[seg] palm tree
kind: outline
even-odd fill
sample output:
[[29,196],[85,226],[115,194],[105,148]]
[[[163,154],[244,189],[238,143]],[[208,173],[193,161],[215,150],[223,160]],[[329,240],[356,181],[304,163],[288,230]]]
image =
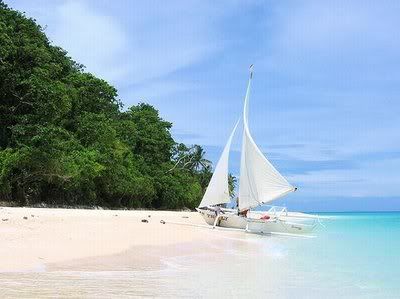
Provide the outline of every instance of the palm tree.
[[206,153],[202,147],[198,145],[194,145],[190,150],[191,151],[190,156],[191,156],[189,164],[189,168],[194,172],[201,172],[206,169],[210,167],[212,163],[208,160],[204,158]]
[[237,185],[237,178],[233,175],[230,173],[229,172],[228,181],[228,186],[230,198],[233,199],[235,196],[235,189]]
[[210,172],[211,170],[212,163],[204,157],[206,153],[202,147],[198,145],[194,145],[189,148],[183,144],[177,144],[173,151],[173,159],[175,162],[174,166],[170,170],[169,168],[168,173],[176,168],[185,169],[195,173]]

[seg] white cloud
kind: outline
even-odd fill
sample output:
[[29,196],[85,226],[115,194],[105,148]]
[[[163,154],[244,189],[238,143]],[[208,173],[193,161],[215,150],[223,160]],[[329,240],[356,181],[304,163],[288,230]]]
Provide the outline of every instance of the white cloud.
[[268,50],[268,55],[262,59],[265,66],[270,70],[295,78],[307,76],[310,81],[320,80],[322,78],[334,79],[339,74],[345,79],[342,83],[353,83],[362,80],[386,80],[388,71],[399,80],[396,69],[398,53],[400,46],[400,35],[396,29],[400,24],[398,14],[400,3],[396,1],[340,1],[311,1],[291,3],[282,2],[273,9],[272,17],[265,20],[267,28],[274,28],[266,34],[264,42]]
[[359,168],[355,169],[331,170],[316,171],[303,175],[294,175],[289,177],[291,181],[301,186],[301,195],[306,196],[308,195],[314,197],[322,196],[337,197],[358,197],[369,196],[384,197],[399,196],[398,185],[399,180],[398,175],[398,169],[400,169],[400,159],[386,159],[388,160],[375,161],[371,162],[365,161],[361,163]]
[[237,9],[238,5],[223,1],[215,4],[209,1],[195,1],[151,1],[139,2],[127,1],[123,2],[121,8],[130,13],[123,14],[121,20],[125,27],[129,27],[129,47],[130,53],[126,62],[130,70],[128,82],[139,84],[154,79],[159,79],[176,71],[184,69],[206,60],[223,49],[225,45],[222,32],[218,26],[219,21]]
[[126,55],[128,43],[127,36],[123,29],[113,17],[105,15],[82,2],[74,1],[67,1],[56,8],[55,14],[57,15],[56,23],[53,24],[54,28],[50,28],[51,36],[54,44],[59,45],[67,50],[73,59],[85,65],[88,71],[106,79],[114,81],[119,79],[127,73],[124,63],[123,58]]
[[208,1],[149,1],[119,1],[115,3],[106,1],[74,0],[56,1],[50,2],[41,0],[33,4],[23,0],[12,1],[13,6],[20,10],[27,11],[28,15],[36,17],[41,25],[47,25],[46,31],[53,43],[66,49],[75,60],[87,66],[87,71],[92,72],[101,77],[111,81],[119,87],[146,82],[150,80],[161,78],[178,70],[183,69],[206,59],[224,48],[225,44],[222,33],[218,28],[218,23],[225,17],[236,11],[240,8],[240,3],[223,1],[216,3]]

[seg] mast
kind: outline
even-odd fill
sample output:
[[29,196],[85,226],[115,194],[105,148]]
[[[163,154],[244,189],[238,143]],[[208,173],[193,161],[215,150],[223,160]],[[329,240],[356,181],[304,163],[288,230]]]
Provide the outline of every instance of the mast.
[[295,190],[288,182],[275,168],[266,158],[256,144],[251,136],[248,124],[248,105],[253,74],[253,65],[251,65],[249,79],[244,102],[243,117],[243,132],[241,158],[240,169],[239,192],[239,200],[238,210],[244,210],[255,207],[274,200]]

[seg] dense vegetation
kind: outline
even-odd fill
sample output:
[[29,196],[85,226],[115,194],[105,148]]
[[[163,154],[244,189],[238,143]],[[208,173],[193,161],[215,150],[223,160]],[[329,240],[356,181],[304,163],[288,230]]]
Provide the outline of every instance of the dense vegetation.
[[44,202],[49,204],[78,205],[97,205],[109,207],[125,207],[168,208],[195,207],[201,198],[211,176],[211,163],[204,158],[204,150],[198,145],[190,147],[175,143],[170,132],[172,124],[162,119],[155,108],[143,103],[123,110],[115,88],[106,82],[84,71],[83,66],[73,61],[62,48],[51,45],[42,28],[23,14],[9,8],[0,0],[0,200],[15,201],[22,205]]

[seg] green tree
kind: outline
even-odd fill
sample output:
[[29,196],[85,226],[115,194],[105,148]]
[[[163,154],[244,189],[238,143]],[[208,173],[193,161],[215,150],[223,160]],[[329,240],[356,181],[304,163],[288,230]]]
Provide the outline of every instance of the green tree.
[[105,81],[85,72],[84,67],[71,59],[63,49],[52,45],[36,21],[10,8],[0,0],[0,198],[17,201],[22,205],[44,202],[52,204],[85,205],[101,205],[111,207],[138,207],[175,209],[185,207],[194,208],[199,202],[211,176],[211,164],[205,157],[205,153],[201,146],[195,145],[189,148],[185,145],[175,143],[170,132],[172,124],[162,119],[154,106],[142,103],[123,111],[116,89]]

